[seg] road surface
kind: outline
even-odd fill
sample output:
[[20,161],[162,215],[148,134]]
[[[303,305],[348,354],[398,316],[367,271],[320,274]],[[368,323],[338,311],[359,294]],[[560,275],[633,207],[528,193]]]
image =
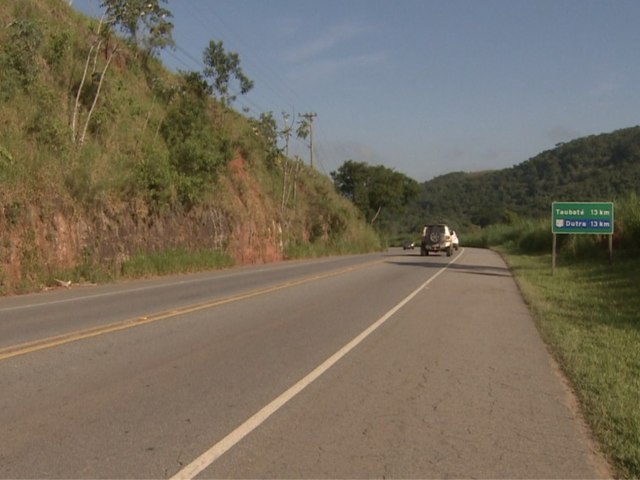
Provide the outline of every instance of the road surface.
[[43,294],[0,298],[0,478],[442,478],[446,477],[539,478],[594,478],[612,476],[605,462],[597,455],[569,392],[545,348],[507,267],[494,252],[464,248],[455,255],[420,257],[418,250],[295,262],[94,287],[75,286]]

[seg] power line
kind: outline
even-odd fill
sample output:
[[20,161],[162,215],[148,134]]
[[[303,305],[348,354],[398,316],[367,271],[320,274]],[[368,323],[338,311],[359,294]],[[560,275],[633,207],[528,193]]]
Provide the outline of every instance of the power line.
[[209,35],[210,24],[206,24],[204,19],[211,20],[211,23],[217,24],[220,29],[225,32],[224,41],[231,39],[231,43],[241,46],[242,54],[246,53],[243,59],[244,66],[248,72],[255,71],[260,79],[261,84],[273,94],[283,100],[286,105],[293,105],[297,103],[301,103],[295,91],[291,89],[284,87],[285,83],[282,78],[262,56],[258,55],[253,48],[244,41],[241,36],[234,34],[235,30],[226,23],[221,16],[217,15],[209,9],[204,12],[199,9],[199,5],[192,3],[187,3],[187,8],[190,16],[201,28],[205,32]]
[[[256,80],[270,93],[283,101],[288,107],[280,108],[281,111],[294,110],[294,106],[303,103],[295,90],[287,87],[287,83],[277,71],[240,36],[236,34],[234,29],[219,15],[208,9],[203,12],[200,8],[200,4],[193,2],[185,2],[183,13],[188,17],[187,21],[209,35],[211,23],[215,23],[221,31],[225,33],[224,37],[231,39],[231,43],[239,45],[247,56],[243,61],[249,70],[254,70],[257,74]],[[192,70],[200,71],[204,70],[203,58],[198,58],[191,52],[176,42],[173,49],[164,49],[161,55],[173,60],[173,63],[185,67],[187,71]],[[318,115],[314,113],[306,119],[310,124],[310,141],[308,145],[301,139],[293,138],[293,146],[297,143],[309,149],[311,166],[315,167],[315,162],[327,174],[322,155],[328,157],[322,144],[317,145],[317,138],[314,140],[313,119]],[[243,95],[238,89],[231,87],[230,92],[235,98],[233,105],[239,106],[244,113],[250,113],[257,118],[262,114],[275,111],[260,104],[250,97],[250,92]],[[90,11],[97,12],[96,0],[85,0]],[[321,137],[327,138],[320,129]],[[318,158],[316,151],[322,154]]]

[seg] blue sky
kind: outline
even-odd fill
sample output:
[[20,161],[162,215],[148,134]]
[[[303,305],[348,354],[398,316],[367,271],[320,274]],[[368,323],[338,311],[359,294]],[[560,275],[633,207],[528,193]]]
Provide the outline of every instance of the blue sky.
[[[223,41],[226,49],[238,53],[244,73],[255,82],[253,90],[235,102],[235,109],[249,109],[248,116],[256,117],[271,110],[279,122],[283,111],[295,114],[315,111],[314,154],[317,168],[328,175],[348,159],[385,166],[422,181],[453,171],[475,171],[509,167],[522,162],[560,142],[640,124],[640,0],[171,0],[165,5],[173,14],[175,49],[161,55],[169,69],[202,71],[202,53],[210,40]],[[100,0],[71,0],[76,8],[95,15]],[[300,141],[290,151],[308,161],[310,153]]]

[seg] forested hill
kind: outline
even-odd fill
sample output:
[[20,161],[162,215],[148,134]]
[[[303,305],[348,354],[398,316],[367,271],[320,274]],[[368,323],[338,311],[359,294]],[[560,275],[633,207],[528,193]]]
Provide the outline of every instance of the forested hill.
[[640,193],[640,127],[636,126],[604,134],[589,136],[561,144],[511,168],[475,173],[456,172],[437,177],[424,183],[416,206],[412,209],[414,214],[413,223],[419,224],[428,221],[447,221],[458,225],[473,224],[482,226],[499,222],[514,213],[523,217],[540,217],[549,214],[552,201],[614,201],[633,192]]

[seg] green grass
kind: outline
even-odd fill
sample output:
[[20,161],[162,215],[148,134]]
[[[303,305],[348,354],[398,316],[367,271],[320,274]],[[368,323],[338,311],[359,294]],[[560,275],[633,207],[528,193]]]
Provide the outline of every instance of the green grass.
[[233,259],[226,253],[214,250],[206,250],[190,251],[186,249],[177,248],[158,252],[139,252],[122,264],[122,278],[137,278],[172,274],[177,273],[187,273],[231,267],[234,263]]
[[69,281],[73,284],[83,284],[92,283],[96,284],[107,283],[124,279],[133,279],[183,273],[190,273],[227,268],[234,265],[234,260],[224,252],[206,249],[191,251],[184,248],[174,248],[156,252],[138,252],[120,265],[98,262],[88,253],[82,262],[72,268],[61,270],[47,268],[42,258],[34,257],[32,261],[34,265],[28,269],[28,273],[18,285],[5,285],[2,271],[0,274],[0,295],[11,293],[26,293],[41,290],[44,286],[55,287],[59,286],[58,279],[64,282]]
[[640,257],[620,254],[611,266],[601,258],[589,259],[560,256],[555,274],[551,275],[551,255],[525,255],[499,248],[505,256],[536,319],[541,334],[571,382],[582,405],[584,414],[604,452],[610,459],[620,478],[640,478]]
[[333,242],[299,243],[291,245],[285,250],[285,259],[317,258],[326,256],[360,254],[383,250],[383,248],[378,237],[372,234],[368,237],[364,236],[360,239],[354,239],[346,241],[341,240]]

